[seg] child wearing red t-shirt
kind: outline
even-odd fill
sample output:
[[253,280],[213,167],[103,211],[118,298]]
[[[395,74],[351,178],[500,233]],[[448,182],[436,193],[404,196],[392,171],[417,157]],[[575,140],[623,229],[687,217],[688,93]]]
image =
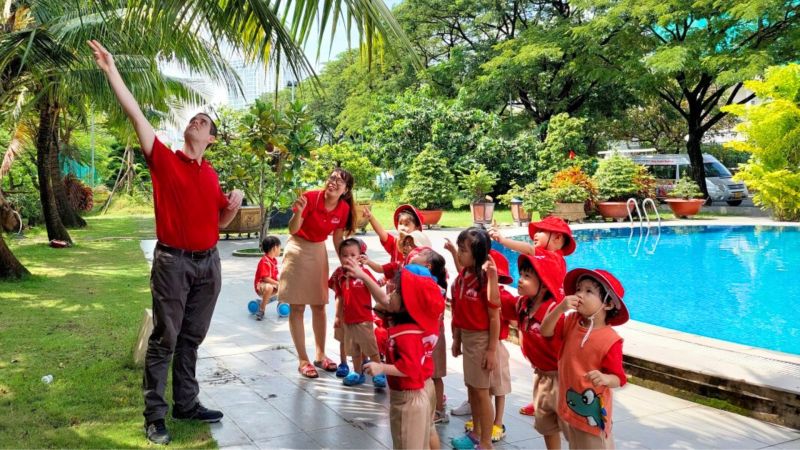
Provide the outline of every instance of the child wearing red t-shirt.
[[[258,264],[254,279],[254,289],[261,299],[258,310],[256,314],[256,320],[261,321],[265,314],[265,309],[267,304],[277,299],[278,280],[279,276],[279,270],[277,258],[280,254],[281,248],[281,243],[279,238],[275,236],[265,236],[260,245],[261,250],[264,254]],[[277,307],[280,309],[280,302]]]
[[496,369],[500,326],[499,313],[500,304],[497,269],[489,254],[491,239],[486,231],[475,226],[460,232],[457,241],[457,267],[462,268],[452,287],[452,325],[453,337],[452,352],[454,357],[461,356],[463,351],[464,378],[474,423],[474,431],[451,441],[454,448],[474,448],[477,444],[481,448],[492,448],[493,413],[489,391],[492,371]]
[[373,280],[355,263],[349,261],[346,266],[347,274],[363,280],[376,300],[375,309],[389,325],[389,346],[386,363],[373,361],[365,365],[366,372],[374,375],[387,374],[390,391],[390,424],[394,448],[424,449],[429,448],[433,425],[433,408],[435,393],[430,377],[433,371],[432,356],[439,320],[444,310],[444,298],[439,287],[427,267],[411,264],[404,267],[397,278],[397,289],[390,295],[385,294],[377,283]]
[[[405,259],[406,254],[403,253],[401,246],[402,242],[385,230],[377,219],[368,210],[364,210],[365,217],[369,219],[371,226],[378,236],[383,247],[390,254],[390,261],[402,264]],[[424,222],[422,216],[417,209],[410,205],[405,204],[397,207],[394,213],[394,225],[396,230],[400,233],[406,235],[410,234],[415,231],[421,231]]]
[[[571,449],[603,449],[614,448],[612,431],[613,419],[613,400],[612,389],[623,386],[627,380],[622,363],[622,339],[611,326],[620,326],[629,320],[629,313],[623,300],[624,290],[620,282],[609,272],[602,270],[575,269],[566,274],[564,284],[565,298],[542,320],[541,333],[544,337],[555,336],[563,339],[558,361],[559,396],[558,415],[564,423],[565,433]],[[574,310],[576,314],[565,314]]]
[[[352,358],[354,371],[349,373],[343,380],[344,386],[354,386],[362,384],[367,380],[362,370],[362,363],[367,356],[373,361],[379,361],[380,358],[373,328],[372,298],[369,290],[362,280],[347,274],[344,267],[348,261],[357,262],[362,253],[362,243],[356,239],[350,238],[342,241],[338,250],[340,261],[342,266],[336,269],[329,280],[329,287],[334,291],[337,301],[337,307],[334,328],[343,328],[344,346],[345,354],[349,354]],[[386,380],[384,376],[378,375],[373,378],[373,385],[377,388],[382,388],[386,386]],[[373,279],[372,274],[364,271],[364,276]]]
[[[570,255],[575,251],[576,243],[569,226],[563,219],[553,216],[549,216],[540,221],[529,223],[528,230],[531,244],[502,236],[495,226],[489,230],[492,239],[504,246],[521,254],[534,255],[537,249],[542,249],[560,253],[562,257]],[[534,401],[520,408],[520,414],[532,416],[535,412]]]
[[566,271],[563,258],[554,252],[538,249],[536,255],[520,255],[517,262],[519,271],[518,290],[519,298],[503,299],[502,313],[507,319],[516,321],[517,325],[522,353],[530,362],[535,371],[533,391],[535,410],[534,428],[544,436],[545,444],[548,449],[559,449],[561,442],[559,434],[561,427],[557,412],[558,396],[558,367],[557,363],[560,341],[557,337],[543,338],[540,329],[541,323],[545,316],[563,298],[562,287]]

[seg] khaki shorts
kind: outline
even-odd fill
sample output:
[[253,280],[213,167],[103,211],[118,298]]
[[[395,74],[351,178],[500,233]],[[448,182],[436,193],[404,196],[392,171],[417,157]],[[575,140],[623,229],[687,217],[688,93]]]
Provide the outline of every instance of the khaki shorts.
[[446,376],[447,372],[446,364],[447,358],[447,348],[445,336],[444,323],[440,322],[439,337],[435,346],[434,347],[432,356],[434,363],[434,370],[432,378],[440,379]]
[[436,410],[436,403],[437,403],[435,386],[432,379],[427,379],[425,383],[425,387],[424,389],[430,403],[430,416],[431,418],[430,423],[429,432],[436,432],[434,420],[434,414]]
[[481,389],[488,389],[491,385],[491,372],[483,368],[483,362],[488,345],[489,337],[488,331],[474,331],[461,329],[464,380],[465,384],[474,388]]
[[533,389],[535,410],[534,415],[534,426],[535,430],[544,436],[558,434],[563,424],[558,415],[558,390],[559,385],[557,371],[545,372],[537,370],[534,380],[534,385]]
[[504,396],[511,393],[511,381],[509,360],[510,356],[502,341],[499,340],[496,353],[497,359],[497,364],[495,368],[491,373],[490,395],[495,396]]
[[608,437],[595,435],[572,427],[565,423],[564,426],[564,432],[565,436],[569,442],[569,449],[595,449],[602,450],[615,448],[613,436],[610,432]]
[[339,327],[334,327],[334,339],[339,342],[343,343],[345,338],[344,335],[344,329],[343,325]]
[[430,449],[430,430],[433,414],[430,410],[430,396],[426,388],[415,390],[390,390],[390,426],[394,449]]
[[362,353],[367,356],[378,355],[377,343],[374,335],[373,322],[363,322],[352,324],[343,324],[344,332],[346,353],[354,358],[359,358]]

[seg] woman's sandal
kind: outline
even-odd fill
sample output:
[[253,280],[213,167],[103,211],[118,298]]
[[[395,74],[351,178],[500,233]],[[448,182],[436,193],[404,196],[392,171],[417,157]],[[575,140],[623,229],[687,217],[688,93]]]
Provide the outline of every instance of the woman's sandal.
[[519,413],[523,415],[529,416],[533,416],[535,413],[535,408],[532,402],[520,408]]
[[299,373],[305,377],[310,378],[318,378],[319,375],[317,371],[312,364],[308,363],[306,363],[306,364],[299,368],[298,369]]
[[327,357],[326,357],[321,361],[314,361],[313,364],[315,366],[329,372],[335,372],[338,367],[336,363]]

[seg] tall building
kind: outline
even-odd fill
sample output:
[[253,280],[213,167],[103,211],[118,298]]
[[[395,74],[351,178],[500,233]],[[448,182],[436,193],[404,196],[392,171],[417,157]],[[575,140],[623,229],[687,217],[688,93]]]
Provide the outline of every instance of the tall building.
[[267,71],[261,64],[247,64],[242,57],[235,56],[230,60],[230,64],[240,78],[242,90],[234,89],[228,89],[227,106],[236,109],[242,109],[246,108],[264,93],[269,92],[274,92],[276,88],[280,90],[284,87],[284,74],[281,72],[278,76],[278,81],[276,86],[276,71],[272,65]]

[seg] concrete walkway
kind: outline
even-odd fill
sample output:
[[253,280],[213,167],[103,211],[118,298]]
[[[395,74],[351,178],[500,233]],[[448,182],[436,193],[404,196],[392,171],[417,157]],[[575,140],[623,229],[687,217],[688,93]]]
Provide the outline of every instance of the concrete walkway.
[[[258,259],[231,257],[234,249],[255,246],[255,241],[222,241],[219,245],[223,269],[223,286],[209,334],[200,351],[197,374],[201,384],[201,399],[208,406],[224,410],[225,420],[212,426],[212,434],[222,448],[391,448],[388,414],[388,392],[374,389],[369,382],[357,388],[346,388],[333,375],[321,371],[318,380],[307,380],[299,375],[286,319],[278,319],[274,305],[269,306],[264,322],[257,322],[247,312],[247,302],[254,298],[252,279]],[[800,449],[800,432],[692,403],[629,384],[615,392],[615,435],[617,448],[750,448]],[[507,435],[497,448],[544,448],[544,442],[532,427],[532,418],[519,415],[517,410],[531,399],[532,372],[516,345],[506,343],[511,359],[513,393],[508,396],[505,420]],[[466,397],[460,359],[449,358],[445,382],[448,407],[457,407]],[[437,427],[444,447],[449,448],[449,439],[461,435],[465,418],[453,417],[448,424]],[[373,233],[361,237],[369,244],[369,256],[379,261],[387,259]],[[458,231],[428,231],[435,248],[441,248],[445,236],[454,239]],[[328,333],[327,354],[338,361],[338,345]],[[306,319],[307,342],[313,355],[310,319]],[[332,269],[339,264],[329,242],[329,256]],[[154,244],[143,242],[143,249],[147,255]],[[327,309],[332,324],[333,306],[332,301]]]

